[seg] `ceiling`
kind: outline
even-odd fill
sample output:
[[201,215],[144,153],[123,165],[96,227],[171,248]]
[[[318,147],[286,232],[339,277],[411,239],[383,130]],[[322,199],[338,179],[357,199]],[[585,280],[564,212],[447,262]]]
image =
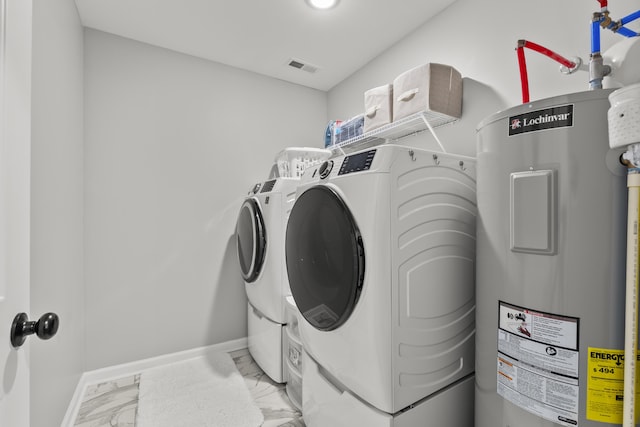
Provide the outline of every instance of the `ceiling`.
[[[84,26],[150,44],[317,89],[327,91],[455,1],[451,0],[340,0],[338,6],[330,10],[320,11],[311,9],[304,0],[75,0]],[[291,58],[318,69],[314,73],[288,66]]]

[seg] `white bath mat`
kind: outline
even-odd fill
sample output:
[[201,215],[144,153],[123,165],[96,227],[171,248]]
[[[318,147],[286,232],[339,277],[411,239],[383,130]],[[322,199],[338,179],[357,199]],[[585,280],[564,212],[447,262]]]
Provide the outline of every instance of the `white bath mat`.
[[216,353],[211,355],[147,370],[141,374],[137,423],[137,427],[259,427],[265,419],[253,401],[243,379],[230,356],[226,353]]

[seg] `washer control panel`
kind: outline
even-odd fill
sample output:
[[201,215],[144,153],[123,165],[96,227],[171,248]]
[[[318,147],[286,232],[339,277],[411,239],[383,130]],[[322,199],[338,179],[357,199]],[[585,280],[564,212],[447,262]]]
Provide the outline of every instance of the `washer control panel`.
[[321,179],[324,179],[328,177],[331,172],[332,169],[334,164],[332,160],[328,160],[328,161],[323,162],[319,169],[319,174]]
[[368,151],[352,155],[346,156],[343,161],[340,169],[338,175],[342,175],[355,172],[358,172],[370,169],[376,150],[374,149]]

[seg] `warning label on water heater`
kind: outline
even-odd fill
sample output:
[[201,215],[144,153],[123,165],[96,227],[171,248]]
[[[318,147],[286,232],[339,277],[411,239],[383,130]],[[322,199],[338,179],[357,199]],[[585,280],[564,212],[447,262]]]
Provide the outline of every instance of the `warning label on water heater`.
[[579,322],[578,318],[537,311],[500,301],[499,306],[498,349],[497,362],[497,391],[502,397],[521,408],[538,416],[563,426],[577,426],[579,405],[579,351],[578,342]]

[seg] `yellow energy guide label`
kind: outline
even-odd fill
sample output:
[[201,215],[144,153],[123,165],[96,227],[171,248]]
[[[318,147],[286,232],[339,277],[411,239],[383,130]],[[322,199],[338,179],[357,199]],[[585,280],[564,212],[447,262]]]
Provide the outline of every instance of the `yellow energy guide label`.
[[[621,424],[623,420],[624,376],[624,350],[595,348],[588,347],[588,362],[586,418],[590,420],[615,424]],[[640,384],[636,370],[635,422],[638,423],[640,419]],[[636,355],[638,361],[639,351]],[[636,369],[640,369],[640,363]]]

